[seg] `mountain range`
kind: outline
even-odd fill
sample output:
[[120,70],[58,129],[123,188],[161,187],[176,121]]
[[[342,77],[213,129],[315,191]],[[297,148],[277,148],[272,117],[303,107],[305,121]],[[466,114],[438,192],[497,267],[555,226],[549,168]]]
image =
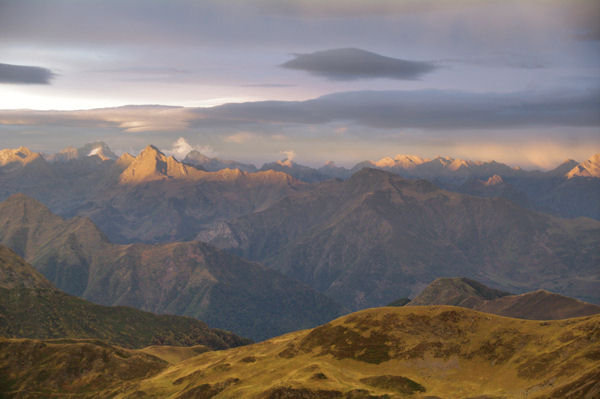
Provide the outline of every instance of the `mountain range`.
[[12,395],[31,395],[32,390],[46,396],[71,395],[83,398],[102,397],[137,398],[251,398],[274,399],[288,398],[391,399],[411,397],[416,399],[449,398],[515,398],[525,396],[532,398],[596,398],[600,392],[598,337],[600,315],[556,321],[534,321],[513,319],[451,306],[408,307],[368,309],[339,318],[316,328],[292,333],[263,342],[223,351],[211,351],[171,364],[147,351],[126,350],[97,342],[65,341],[0,340],[0,369],[5,372],[0,387]]
[[62,162],[77,159],[84,159],[87,157],[93,158],[95,157],[102,161],[115,160],[118,158],[104,142],[99,141],[86,144],[79,148],[77,148],[70,146],[57,153],[43,156],[45,159],[51,162]]
[[597,172],[598,155],[580,164],[570,160],[549,172],[526,171],[495,162],[478,162],[439,157],[429,161],[415,156],[399,156],[361,163],[349,170],[329,163],[318,170],[287,160],[263,165],[260,172],[250,165],[206,157],[196,151],[190,152],[184,163],[167,156],[155,147],[149,146],[135,157],[126,153],[116,160],[111,150],[102,142],[87,144],[79,149],[68,148],[58,154],[42,156],[25,148],[0,150],[0,201],[16,193],[24,193],[44,203],[56,213],[66,217],[83,216],[92,219],[113,242],[123,243],[142,242],[152,243],[191,240],[210,229],[211,225],[265,209],[284,197],[298,192],[310,190],[319,182],[333,178],[347,179],[365,166],[385,170],[409,178],[426,178],[446,190],[484,197],[508,199],[523,207],[565,217],[585,216],[600,219],[600,180],[593,174]]
[[[124,154],[117,160],[103,159],[90,153],[103,146],[97,143],[77,151],[85,156],[67,160],[50,162],[26,149],[2,150],[3,165],[0,169],[0,199],[18,191],[40,200],[63,217],[82,216],[93,221],[106,237],[95,240],[126,244],[141,242],[160,243],[195,240],[207,242],[254,261],[259,261],[330,296],[350,309],[382,305],[400,296],[414,296],[429,282],[438,277],[463,275],[519,293],[542,288],[597,303],[598,277],[592,266],[599,263],[598,223],[588,219],[560,219],[528,210],[534,206],[519,184],[530,190],[544,192],[565,211],[572,209],[574,214],[599,208],[595,192],[600,193],[600,180],[594,177],[565,177],[575,167],[571,161],[550,172],[526,172],[496,163],[469,162],[444,158],[426,160],[410,155],[376,161],[379,167],[417,170],[428,165],[440,173],[435,184],[424,180],[404,179],[396,173],[367,168],[359,170],[347,179],[305,183],[282,171],[266,170],[255,172],[226,169],[207,171],[165,155],[155,147],[149,146],[136,156]],[[441,170],[467,175],[465,171],[500,172],[484,178],[469,177],[458,188],[444,191]],[[64,275],[65,285],[50,278],[59,288],[81,296],[87,278],[82,274],[75,278]],[[282,168],[292,169],[300,167],[289,159],[276,163]],[[578,166],[591,171],[596,157]],[[145,310],[162,311],[162,307],[144,303]],[[233,325],[219,326],[240,332]]]
[[208,224],[264,209],[277,200],[293,192],[305,189],[306,185],[284,173],[272,171],[249,173],[234,169],[223,169],[216,172],[208,172],[166,156],[155,147],[149,146],[135,157],[125,153],[117,161],[102,160],[97,156],[88,156],[57,162],[48,162],[42,157],[23,149],[13,151],[3,150],[4,159],[17,159],[0,168],[0,200],[17,193],[24,193],[48,205],[54,212],[67,217],[78,215],[91,218],[112,241],[121,243],[140,242],[169,242],[193,239]]
[[97,305],[64,293],[59,290],[15,253],[0,244],[0,336],[9,337],[46,339],[51,338],[78,338],[99,339],[109,344],[132,348],[139,348],[150,345],[183,345],[188,346],[199,345],[207,350],[212,349],[223,349],[250,343],[250,341],[228,332],[209,328],[205,323],[192,318],[168,315],[157,315],[126,307],[109,307]]
[[204,321],[213,327],[222,328],[256,340],[274,336],[285,332],[314,326],[344,313],[345,309],[327,297],[304,285],[258,263],[250,262],[200,242],[181,242],[165,244],[113,244],[89,219],[78,217],[64,220],[37,201],[19,193],[0,203],[0,242],[17,252],[61,290],[99,304],[114,306],[123,305],[157,313],[168,313],[194,317]]
[[256,172],[257,170],[256,166],[230,160],[225,160],[217,158],[211,158],[204,155],[196,150],[191,150],[181,162],[199,167],[206,171],[218,171],[224,169],[238,169],[245,172]]
[[410,180],[388,172],[374,169],[363,169],[344,181],[334,180],[321,183],[310,190],[290,195],[265,210],[215,225],[215,233],[198,237],[217,246],[234,252],[246,258],[259,261],[322,292],[351,309],[382,305],[401,296],[414,296],[428,283],[438,277],[462,275],[498,286],[517,293],[542,288],[597,303],[600,284],[597,266],[600,262],[600,222],[590,219],[561,219],[526,209],[502,198],[483,198],[442,190],[426,180]]

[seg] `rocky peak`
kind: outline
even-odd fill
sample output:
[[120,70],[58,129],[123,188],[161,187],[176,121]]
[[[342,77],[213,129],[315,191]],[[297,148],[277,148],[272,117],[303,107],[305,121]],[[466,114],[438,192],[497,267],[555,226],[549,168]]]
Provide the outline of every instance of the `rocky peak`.
[[[120,180],[121,183],[134,184],[151,181],[195,177],[202,173],[200,170],[184,164],[178,161],[172,156],[167,156],[153,145],[148,145],[140,154],[131,161],[125,170],[121,173]],[[127,157],[121,161],[128,162]]]
[[89,157],[98,157],[101,161],[114,160],[118,158],[105,143],[101,141],[96,142],[88,143],[79,148],[77,148],[70,146],[65,148],[58,153],[47,156],[47,160],[54,162],[61,162]]
[[32,152],[32,151],[25,147],[20,147],[16,149],[6,149],[0,150],[0,166],[3,166],[14,163],[18,163],[23,166],[33,161],[41,158],[39,153]]
[[600,153],[597,153],[587,160],[579,164],[569,171],[566,175],[567,178],[580,177],[591,177],[600,178]]
[[493,186],[498,185],[504,183],[504,182],[501,176],[497,174],[492,175],[494,176],[489,177],[489,179],[483,183],[485,187],[486,186]]

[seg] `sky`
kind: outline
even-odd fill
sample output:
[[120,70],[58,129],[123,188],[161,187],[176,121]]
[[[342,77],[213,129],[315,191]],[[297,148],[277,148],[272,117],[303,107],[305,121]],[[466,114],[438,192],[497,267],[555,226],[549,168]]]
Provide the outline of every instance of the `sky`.
[[148,144],[183,155],[182,149],[198,149],[207,155],[259,164],[295,154],[295,161],[317,167],[329,160],[348,167],[360,161],[408,153],[430,158],[440,155],[477,160],[494,160],[527,168],[551,168],[569,157],[581,161],[600,151],[600,0],[337,0],[324,1],[226,0],[151,0],[0,0],[0,148],[24,146],[48,153],[102,139],[116,152],[137,153]]

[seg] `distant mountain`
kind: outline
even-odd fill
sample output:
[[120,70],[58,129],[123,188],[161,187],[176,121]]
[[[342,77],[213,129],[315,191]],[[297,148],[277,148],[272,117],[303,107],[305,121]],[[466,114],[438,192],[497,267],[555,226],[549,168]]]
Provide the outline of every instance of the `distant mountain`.
[[103,161],[112,160],[116,160],[117,156],[112,151],[104,142],[98,141],[97,142],[89,143],[79,148],[68,147],[55,154],[51,154],[44,157],[49,161],[54,162],[61,162],[89,157],[95,157]]
[[512,319],[455,307],[438,306],[369,309],[342,317],[317,328],[288,334],[265,342],[224,351],[210,352],[171,366],[127,386],[123,383],[123,397],[232,398],[259,398],[270,399],[293,398],[337,398],[341,399],[364,398],[378,399],[395,398],[518,398],[525,394],[533,399],[552,398],[595,398],[600,391],[597,339],[595,333],[600,327],[600,315],[562,321],[543,322]]
[[445,191],[424,180],[408,180],[387,172],[364,168],[345,181],[330,181],[322,183],[309,191],[291,195],[265,210],[215,226],[215,234],[206,236],[208,241],[250,259],[263,261],[271,267],[308,284],[352,309],[383,305],[401,296],[412,297],[426,284],[439,276],[462,275],[486,282],[493,282],[507,290],[522,292],[540,287],[593,302],[600,302],[600,284],[596,267],[600,262],[600,222],[589,219],[561,219],[531,211],[499,198],[482,198]]
[[259,171],[267,171],[271,170],[285,173],[301,181],[309,183],[324,181],[330,177],[323,174],[318,170],[310,167],[299,164],[290,160],[285,160],[264,164]]
[[103,161],[97,156],[69,159],[65,159],[59,162],[48,162],[41,154],[32,152],[25,148],[14,150],[1,150],[5,155],[9,153],[25,154],[24,162],[13,162],[0,167],[0,200],[4,200],[14,193],[24,193],[51,205],[53,209],[62,213],[67,213],[80,206],[91,198],[98,197],[104,190],[108,181],[116,181],[121,170],[116,166],[112,160]]
[[566,175],[567,178],[580,177],[589,177],[600,178],[600,153],[593,156],[589,159],[579,164],[569,171]]
[[471,309],[475,305],[487,300],[493,300],[503,297],[512,295],[510,293],[490,288],[474,280],[466,278],[440,278],[435,280],[430,284],[418,295],[408,303],[408,306],[447,305],[466,307]]
[[[457,159],[450,157],[438,157],[431,160],[411,155],[398,155],[393,158],[385,157],[377,161],[365,161],[358,164],[350,170],[337,170],[330,177],[346,178],[365,167],[388,171],[409,178],[422,178],[427,179],[448,190],[485,197],[506,198],[528,208],[564,217],[572,217],[585,216],[600,220],[600,183],[592,179],[577,179],[577,183],[568,182],[574,177],[589,177],[599,173],[600,169],[599,154],[579,165],[575,160],[567,160],[554,169],[546,172],[524,170],[493,161],[485,162]],[[490,178],[498,183],[491,184]]]
[[600,220],[600,180],[596,178],[576,176],[569,178],[563,177],[544,177],[538,178],[532,177],[515,180],[510,183],[518,190],[526,194],[532,208],[548,213],[565,217],[576,217],[583,216]]
[[217,172],[207,172],[179,162],[172,157],[167,157],[154,147],[150,146],[133,159],[119,159],[120,164],[127,167],[118,175],[118,182],[111,183],[97,196],[80,205],[75,214],[91,218],[114,242],[166,242],[191,240],[209,224],[263,209],[286,195],[304,188],[302,183],[283,173],[272,171],[249,173],[238,170],[224,169]]
[[150,145],[140,152],[138,156],[131,160],[124,171],[121,174],[119,180],[121,184],[132,184],[136,185],[157,180],[176,179],[183,179],[198,180],[204,177],[204,171],[194,167],[181,163],[171,156],[167,157],[159,150],[155,146]]
[[[313,189],[314,183],[333,178],[347,179],[353,172],[348,169],[330,164],[318,169],[298,165],[289,159],[265,165],[263,172],[245,172],[226,168],[215,172],[204,171],[202,167],[180,162],[150,146],[135,157],[126,153],[116,160],[108,159],[104,161],[97,156],[87,156],[93,149],[82,157],[48,163],[43,157],[26,149],[2,150],[4,166],[0,165],[0,201],[16,193],[24,193],[48,205],[52,211],[65,217],[80,216],[91,218],[114,242],[125,243],[139,242],[156,243],[206,238],[213,224],[263,210],[289,194]],[[546,172],[522,170],[494,162],[469,161],[445,157],[428,160],[407,154],[357,165],[353,170],[357,173],[364,165],[383,169],[408,178],[427,178],[438,186],[451,191],[491,198],[505,198],[527,208],[564,217],[586,216],[600,220],[600,185],[597,178],[577,176],[567,179],[566,174],[572,167],[574,161],[568,161],[553,171]],[[307,184],[299,179],[312,182]]]
[[579,164],[577,161],[570,159],[565,160],[565,161],[555,168],[546,172],[547,175],[554,176],[562,177],[566,176],[569,171]]
[[141,347],[154,344],[179,345],[203,345],[215,349],[224,349],[249,343],[249,341],[228,332],[209,328],[205,323],[195,319],[177,316],[164,315],[160,316],[126,307],[109,307],[97,305],[61,292],[15,253],[0,244],[0,336],[9,337],[48,339],[46,338],[88,338],[101,339],[108,343],[128,347]]
[[290,193],[307,189],[306,185],[284,173],[272,171],[251,173],[227,169],[216,172],[207,172],[166,156],[155,147],[149,146],[136,157],[124,153],[119,159],[103,161],[96,156],[70,159],[59,162],[46,162],[44,158],[25,149],[15,150],[3,150],[4,159],[14,159],[16,152],[19,162],[12,162],[0,167],[0,201],[13,194],[24,193],[48,205],[54,212],[67,217],[78,215],[88,217],[95,221],[113,242],[167,242],[179,240],[191,240],[209,224],[263,209]]
[[0,150],[0,167],[4,168],[13,164],[16,166],[24,166],[41,159],[41,154],[30,151],[27,147],[21,147],[17,149],[4,149]]
[[298,329],[311,327],[344,313],[344,308],[323,295],[260,264],[248,262],[203,243],[185,242],[157,245],[118,245],[110,243],[90,220],[79,217],[65,220],[53,214],[42,204],[23,195],[15,195],[0,204],[0,242],[16,251],[59,288],[67,292],[104,305],[123,305],[157,313],[168,313],[196,317],[214,327],[226,329],[257,340]]
[[487,287],[479,282],[464,278],[440,278],[428,285],[420,294],[407,304],[407,306],[451,305],[465,307],[484,312],[510,317],[538,320],[552,320],[586,316],[600,313],[600,306],[588,303],[543,290],[539,290],[518,295],[514,295]]
[[218,171],[224,169],[238,169],[247,172],[257,172],[257,169],[254,165],[242,163],[230,160],[225,160],[217,158],[211,158],[204,155],[197,150],[193,150],[187,154],[182,163],[190,164],[201,168],[206,171]]
[[439,178],[449,179],[460,181],[470,177],[481,178],[495,175],[506,176],[513,176],[522,173],[521,169],[511,167],[507,165],[493,161],[487,162],[466,160],[449,157],[437,157],[433,159],[422,158],[417,156],[400,154],[393,158],[389,157],[385,157],[377,161],[366,161],[358,164],[351,169],[355,172],[365,167],[375,168],[395,173],[405,177],[432,179]]
[[495,174],[486,180],[482,180],[474,177],[470,178],[463,184],[452,191],[483,197],[494,198],[505,198],[523,207],[530,207],[530,203],[526,194],[518,190],[511,184],[506,182],[501,176]]
[[338,166],[332,161],[328,161],[326,164],[318,169],[317,170],[320,174],[329,178],[334,178],[345,179],[351,176],[352,172],[348,169]]

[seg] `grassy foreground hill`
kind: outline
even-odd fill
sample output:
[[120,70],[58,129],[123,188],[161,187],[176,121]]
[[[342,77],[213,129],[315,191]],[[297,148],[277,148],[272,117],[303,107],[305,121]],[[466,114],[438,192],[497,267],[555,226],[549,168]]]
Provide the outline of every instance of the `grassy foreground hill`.
[[[126,382],[112,373],[104,374],[105,380],[94,383],[94,389],[85,393],[64,383],[61,393],[65,396],[73,392],[82,392],[81,397],[154,398],[259,398],[266,399],[299,398],[395,399],[411,397],[416,399],[517,398],[597,398],[600,393],[600,315],[548,322],[513,319],[478,312],[458,307],[434,306],[369,309],[354,313],[313,329],[295,332],[263,342],[224,351],[208,352],[171,365],[159,365],[147,358],[143,358],[135,377]],[[3,345],[11,347],[11,351],[0,350],[0,369],[5,370],[13,387],[23,387],[23,381],[38,382],[61,374],[71,362],[53,363],[56,367],[43,374],[35,365],[24,369],[15,358],[25,351],[27,360],[51,350],[49,344],[20,343],[12,341]],[[54,357],[64,356],[68,359],[78,356],[72,349],[56,347]],[[113,358],[110,351],[106,358],[93,363],[100,368]],[[136,360],[137,352],[130,352],[128,359]]]
[[210,328],[203,322],[192,318],[168,315],[157,315],[127,307],[110,307],[97,305],[59,291],[37,271],[27,264],[15,253],[0,244],[0,336],[43,339],[52,338],[90,338],[102,340],[110,344],[133,348],[139,348],[150,345],[201,345],[214,349],[223,349],[246,344],[250,342],[229,332]]
[[510,317],[537,320],[554,320],[600,314],[600,306],[584,302],[579,300],[543,290],[539,290],[518,295],[512,295],[508,293],[490,288],[476,281],[464,278],[441,278],[435,280],[429,285],[406,306],[447,305],[460,306],[484,312]]
[[141,351],[112,346],[101,341],[91,340],[71,340],[67,339],[51,340],[12,339],[0,338],[0,398],[94,398],[108,398],[143,378],[153,375],[167,367],[167,362]]
[[64,219],[54,214],[41,203],[24,195],[15,195],[0,204],[0,242],[16,251],[61,290],[99,304],[114,306],[129,306],[156,313],[166,313],[194,317],[204,321],[211,326],[235,332],[243,336],[258,340],[317,325],[345,313],[345,309],[327,297],[308,287],[258,263],[250,262],[200,242],[184,242],[164,244],[142,244],[120,245],[111,243],[89,219],[79,217]]

